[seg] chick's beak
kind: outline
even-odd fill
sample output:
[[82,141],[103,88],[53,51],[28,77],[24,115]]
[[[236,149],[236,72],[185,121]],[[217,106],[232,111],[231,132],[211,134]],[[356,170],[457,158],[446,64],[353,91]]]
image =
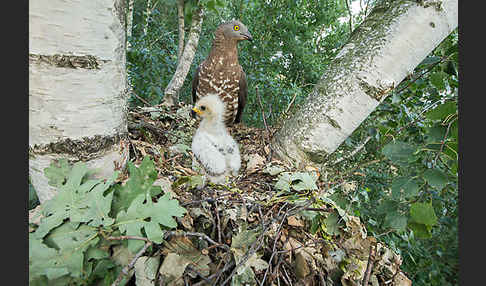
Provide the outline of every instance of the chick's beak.
[[202,115],[202,111],[195,107],[191,110],[194,112],[199,115]]

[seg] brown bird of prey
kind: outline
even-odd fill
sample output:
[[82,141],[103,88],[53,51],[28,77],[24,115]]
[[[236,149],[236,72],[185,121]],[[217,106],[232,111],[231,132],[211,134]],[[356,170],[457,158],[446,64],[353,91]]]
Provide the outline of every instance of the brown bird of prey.
[[240,154],[238,145],[228,132],[223,122],[224,104],[218,95],[214,94],[210,94],[197,101],[193,111],[202,118],[198,128],[193,137],[191,148],[194,155],[192,165],[193,169],[203,174],[204,178],[208,177],[211,182],[220,184],[225,182],[226,177],[230,175],[236,176],[241,166]]
[[247,84],[246,75],[238,61],[237,45],[239,41],[246,40],[252,41],[252,37],[244,24],[239,21],[235,20],[220,25],[214,33],[214,38],[210,52],[208,56],[199,66],[195,72],[192,83],[192,99],[194,103],[202,97],[208,94],[215,94],[219,96],[225,104],[225,112],[223,116],[224,122],[226,126],[230,126],[241,121],[243,109],[246,103],[247,91]]

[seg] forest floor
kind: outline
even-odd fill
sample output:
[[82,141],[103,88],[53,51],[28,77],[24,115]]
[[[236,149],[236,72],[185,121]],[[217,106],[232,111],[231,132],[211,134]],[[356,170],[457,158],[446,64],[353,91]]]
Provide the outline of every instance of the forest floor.
[[332,201],[327,195],[351,186],[345,182],[328,182],[315,168],[309,167],[303,170],[296,170],[273,158],[269,143],[275,129],[248,127],[240,124],[229,130],[240,146],[242,165],[238,176],[230,179],[226,185],[209,184],[201,188],[201,177],[191,169],[192,159],[190,148],[193,135],[199,122],[189,116],[190,106],[180,103],[173,107],[158,106],[130,108],[128,121],[130,145],[130,155],[136,165],[140,164],[145,156],[150,156],[154,162],[158,173],[157,185],[177,199],[187,211],[186,215],[178,221],[178,227],[167,243],[152,255],[162,255],[159,280],[169,285],[274,285],[409,285],[413,284],[400,269],[401,257],[368,235],[360,219],[347,213]]

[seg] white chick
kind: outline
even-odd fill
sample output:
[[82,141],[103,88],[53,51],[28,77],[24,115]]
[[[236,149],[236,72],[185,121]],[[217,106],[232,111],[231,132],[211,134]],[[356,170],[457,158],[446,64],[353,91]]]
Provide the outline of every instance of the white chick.
[[231,175],[236,176],[241,166],[241,159],[238,145],[228,132],[223,122],[224,104],[217,94],[211,94],[201,98],[192,110],[203,119],[200,124],[193,137],[192,146],[192,151],[194,155],[192,165],[193,169],[200,172],[213,183],[218,184],[224,183],[227,176]]

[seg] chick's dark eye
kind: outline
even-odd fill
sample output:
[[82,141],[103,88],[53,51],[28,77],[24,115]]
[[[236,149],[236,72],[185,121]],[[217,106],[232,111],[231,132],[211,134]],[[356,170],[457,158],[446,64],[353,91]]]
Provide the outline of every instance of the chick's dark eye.
[[202,111],[206,110],[206,107],[205,106],[201,106],[200,108]]

